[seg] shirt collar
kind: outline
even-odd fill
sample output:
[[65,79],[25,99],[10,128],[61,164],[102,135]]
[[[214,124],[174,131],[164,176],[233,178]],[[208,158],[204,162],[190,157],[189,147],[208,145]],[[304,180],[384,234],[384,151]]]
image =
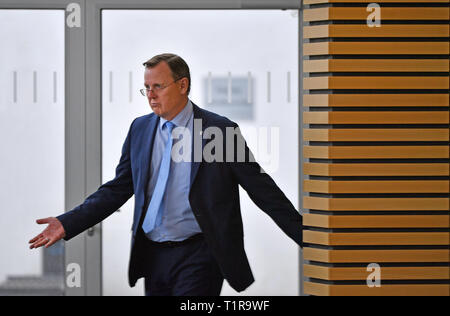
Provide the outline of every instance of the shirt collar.
[[[188,101],[186,105],[180,113],[174,118],[170,121],[176,126],[174,127],[186,127],[190,118],[192,115],[193,111],[193,107],[192,103],[188,98]],[[164,123],[168,121],[161,117],[159,126],[162,130]]]

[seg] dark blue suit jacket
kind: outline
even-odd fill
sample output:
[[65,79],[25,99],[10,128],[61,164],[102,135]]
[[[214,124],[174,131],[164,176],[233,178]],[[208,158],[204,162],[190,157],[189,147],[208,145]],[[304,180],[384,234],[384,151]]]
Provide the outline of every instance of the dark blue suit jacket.
[[[245,143],[246,158],[245,162],[238,162],[234,149],[235,162],[192,162],[191,187],[189,199],[194,214],[209,246],[229,284],[237,291],[241,291],[248,287],[254,280],[244,248],[242,223],[239,194],[239,184],[243,187],[257,206],[269,215],[282,230],[299,245],[302,246],[302,217],[267,173],[262,173],[259,165],[249,159],[250,151]],[[118,209],[134,194],[135,202],[129,269],[129,284],[133,287],[139,278],[146,276],[146,260],[148,256],[142,242],[144,238],[141,227],[148,201],[146,194],[150,176],[149,172],[150,160],[155,133],[159,122],[159,117],[152,113],[133,120],[122,150],[122,155],[116,170],[116,175],[114,179],[104,184],[75,209],[58,217],[66,232],[65,240],[69,240],[89,228],[99,223]],[[236,128],[238,125],[226,118],[200,108],[194,104],[194,119],[201,119],[203,132],[207,127],[219,127],[226,136],[226,127]],[[194,146],[205,146],[206,140],[200,135],[193,135]],[[244,139],[240,135],[235,138],[237,144]],[[226,158],[225,136],[224,139],[223,153]]]

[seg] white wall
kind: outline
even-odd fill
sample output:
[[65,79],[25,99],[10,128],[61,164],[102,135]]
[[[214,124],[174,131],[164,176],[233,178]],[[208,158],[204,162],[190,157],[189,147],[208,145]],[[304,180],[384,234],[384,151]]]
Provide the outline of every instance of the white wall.
[[[115,169],[120,157],[121,148],[130,124],[135,117],[151,112],[145,98],[138,93],[143,84],[143,62],[157,54],[167,52],[176,53],[185,59],[190,66],[192,79],[191,101],[204,108],[203,79],[209,74],[227,76],[229,71],[233,75],[246,76],[249,71],[255,79],[253,91],[256,117],[254,121],[237,121],[257,159],[256,140],[251,137],[251,129],[260,126],[280,128],[280,155],[279,169],[270,174],[294,205],[298,205],[299,186],[298,127],[298,18],[290,11],[261,10],[245,11],[179,10],[175,11],[157,10],[105,10],[103,14],[103,131],[103,183],[113,178]],[[256,281],[246,292],[237,293],[226,283],[221,295],[299,295],[299,277],[298,247],[261,211],[251,201],[243,190],[241,199],[245,236],[245,246]],[[105,220],[103,227],[103,291],[105,295],[143,295],[143,281],[133,289],[128,288],[127,273],[134,201],[131,199],[122,207],[122,211]],[[271,102],[267,102],[267,72],[271,72]],[[291,102],[287,101],[287,72],[291,72]],[[132,101],[130,102],[129,76],[132,72]],[[110,71],[114,78],[110,84]]]

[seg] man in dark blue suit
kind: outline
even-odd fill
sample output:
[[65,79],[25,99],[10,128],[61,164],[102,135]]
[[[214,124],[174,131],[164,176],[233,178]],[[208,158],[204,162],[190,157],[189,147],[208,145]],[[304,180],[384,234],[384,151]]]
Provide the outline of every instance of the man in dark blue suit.
[[282,230],[302,247],[302,217],[271,178],[265,173],[254,159],[235,123],[226,118],[199,108],[188,99],[191,83],[189,69],[183,58],[172,54],[162,54],[154,57],[145,63],[144,88],[140,92],[148,98],[153,113],[135,119],[131,125],[123,147],[115,178],[104,184],[80,205],[71,211],[57,217],[38,220],[38,224],[50,224],[43,232],[31,240],[31,248],[48,247],[63,238],[67,241],[103,220],[120,208],[131,196],[135,195],[135,204],[129,273],[129,286],[134,286],[139,278],[145,277],[146,295],[220,295],[224,277],[237,292],[246,289],[254,280],[244,248],[242,219],[240,210],[239,185],[243,187],[257,206],[269,215]]

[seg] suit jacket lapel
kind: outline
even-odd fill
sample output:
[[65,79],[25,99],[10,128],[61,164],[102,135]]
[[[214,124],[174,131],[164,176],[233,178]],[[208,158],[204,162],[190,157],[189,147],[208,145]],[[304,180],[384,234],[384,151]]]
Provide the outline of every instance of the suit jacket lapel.
[[[191,188],[195,179],[203,157],[203,150],[207,141],[203,137],[203,133],[207,126],[206,125],[207,122],[202,110],[192,102],[193,106],[194,120],[194,124],[192,142],[191,170],[190,184]],[[201,157],[200,161],[195,161],[197,160],[194,154],[196,149],[194,145],[201,140],[201,153]],[[201,132],[194,127],[196,127],[195,120],[201,120]],[[196,150],[200,150],[199,148]]]
[[141,166],[142,174],[144,175],[143,180],[144,196],[145,196],[150,177],[150,165],[154,141],[159,121],[159,117],[156,115],[152,115],[149,122],[146,127],[143,133],[143,148],[141,156]]

